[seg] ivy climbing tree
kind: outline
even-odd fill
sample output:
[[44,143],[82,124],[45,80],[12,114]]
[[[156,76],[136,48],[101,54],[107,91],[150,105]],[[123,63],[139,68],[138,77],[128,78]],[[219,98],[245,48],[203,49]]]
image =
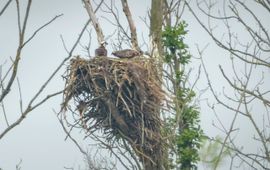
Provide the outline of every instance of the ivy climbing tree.
[[188,31],[186,29],[187,25],[184,21],[173,27],[169,26],[165,27],[162,35],[162,39],[164,48],[164,74],[165,83],[169,92],[173,94],[173,101],[172,114],[170,116],[166,116],[166,120],[165,133],[172,134],[169,138],[170,148],[168,151],[169,158],[169,164],[170,168],[175,168],[184,170],[193,169],[197,169],[196,165],[199,160],[199,156],[198,152],[200,148],[203,136],[203,132],[199,124],[200,123],[199,114],[198,108],[192,104],[195,94],[192,88],[188,84],[188,75],[186,70],[186,66],[190,63],[191,56],[188,50],[188,46],[184,43],[184,39]]

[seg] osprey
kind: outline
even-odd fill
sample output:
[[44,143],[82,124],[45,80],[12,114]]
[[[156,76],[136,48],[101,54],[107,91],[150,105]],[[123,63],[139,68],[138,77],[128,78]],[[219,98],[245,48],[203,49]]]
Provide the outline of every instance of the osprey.
[[95,50],[95,54],[96,58],[98,56],[107,56],[107,51],[105,47],[106,44],[108,44],[104,41],[102,41],[100,45],[100,47]]
[[120,58],[132,58],[136,56],[139,56],[143,53],[136,50],[129,49],[125,49],[125,50],[116,51],[112,52],[113,55]]

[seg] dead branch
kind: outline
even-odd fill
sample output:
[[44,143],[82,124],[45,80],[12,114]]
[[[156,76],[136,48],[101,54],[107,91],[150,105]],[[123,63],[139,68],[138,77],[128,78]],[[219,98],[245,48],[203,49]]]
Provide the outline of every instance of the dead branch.
[[91,4],[89,0],[83,0],[84,4],[84,5],[91,20],[96,31],[98,39],[99,44],[101,44],[102,41],[105,41],[105,39],[100,25],[96,17],[95,13]]
[[128,21],[131,34],[131,39],[132,47],[137,50],[140,51],[140,49],[138,45],[137,35],[136,28],[136,27],[132,18],[132,17],[128,4],[127,0],[121,0],[123,9],[124,12]]
[[3,14],[12,1],[13,0],[8,0],[0,12],[0,16]]

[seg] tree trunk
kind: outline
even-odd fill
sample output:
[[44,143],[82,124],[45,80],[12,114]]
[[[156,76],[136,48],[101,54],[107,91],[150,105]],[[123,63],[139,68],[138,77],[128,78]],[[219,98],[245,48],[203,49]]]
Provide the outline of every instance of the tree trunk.
[[162,30],[163,10],[163,0],[152,0],[151,10],[150,27],[150,34],[152,49],[152,55],[153,53],[155,58],[156,57],[160,58],[160,57],[162,54],[162,42],[161,40]]
[[[160,80],[162,77],[162,58],[161,58],[163,53],[162,44],[162,32],[163,4],[163,0],[152,0],[151,8],[150,25],[150,31],[151,57],[155,58],[157,63],[157,67],[158,73]],[[165,165],[166,160],[162,146],[163,141],[159,141],[161,142],[157,143],[155,149],[156,149],[155,154],[151,155],[151,159],[156,163],[154,163],[149,160],[145,159],[144,162],[144,166],[145,170],[151,170],[153,169],[158,170],[162,170],[167,169]],[[161,129],[159,129],[159,133],[161,136]]]

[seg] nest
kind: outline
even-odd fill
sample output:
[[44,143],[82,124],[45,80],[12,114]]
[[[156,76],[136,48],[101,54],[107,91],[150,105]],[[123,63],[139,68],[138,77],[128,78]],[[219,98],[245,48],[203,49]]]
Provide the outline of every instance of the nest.
[[122,139],[126,140],[132,147],[140,158],[143,156],[151,156],[160,145],[161,141],[161,132],[162,122],[159,115],[161,104],[164,98],[164,94],[161,88],[160,81],[157,75],[156,68],[151,59],[142,58],[126,59],[117,59],[105,57],[98,57],[88,60],[77,57],[72,59],[65,75],[66,83],[64,98],[63,108],[69,108],[69,101],[73,100],[76,106],[73,110],[73,114],[77,115],[77,118],[80,123],[81,127],[87,130],[87,132],[92,133],[98,130],[102,132],[107,141]]

